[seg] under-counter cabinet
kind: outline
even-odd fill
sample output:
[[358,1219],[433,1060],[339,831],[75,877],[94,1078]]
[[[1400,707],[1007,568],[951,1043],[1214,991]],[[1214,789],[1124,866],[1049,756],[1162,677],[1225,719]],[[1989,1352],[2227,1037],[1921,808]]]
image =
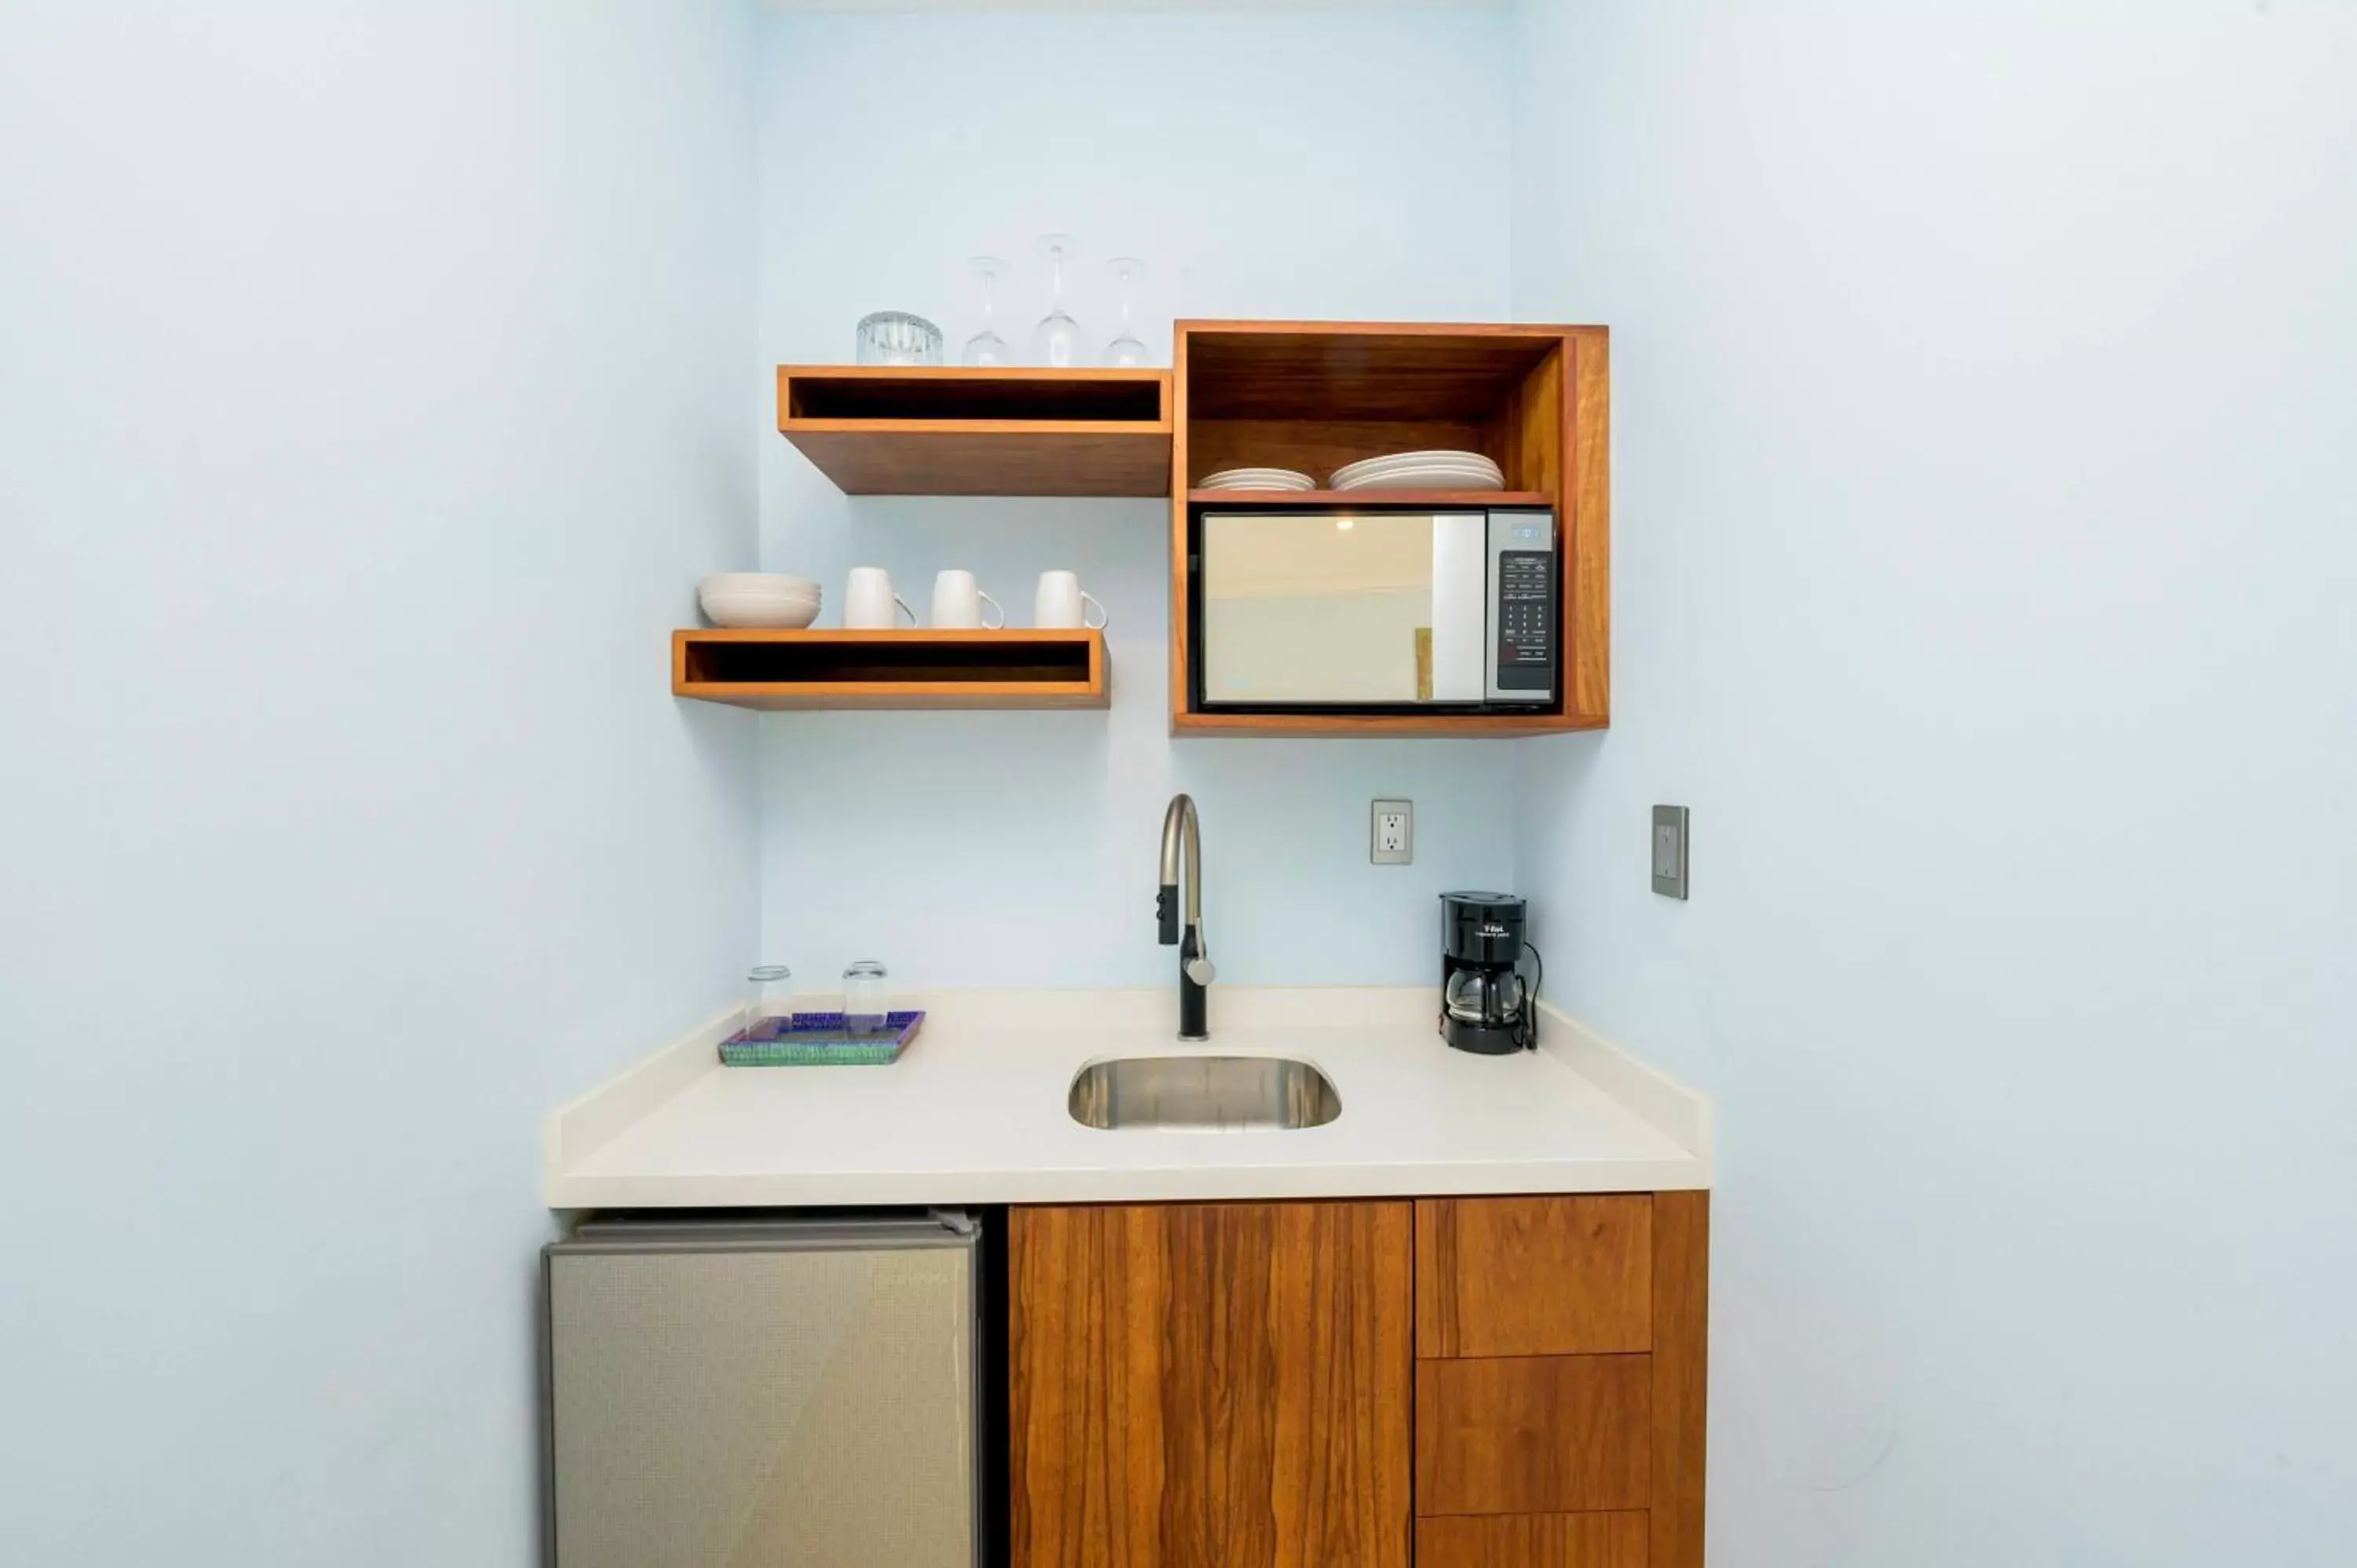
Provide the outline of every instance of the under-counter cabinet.
[[1405,1200],[1017,1208],[1008,1215],[1012,1561],[1021,1568],[1244,1568],[1278,1563],[1312,1568],[1405,1568],[1411,1557],[1412,1205]]
[[1010,1433],[1014,1556],[1017,1568],[1700,1568],[1708,1194],[1662,1194],[1016,1208],[1009,1217]]

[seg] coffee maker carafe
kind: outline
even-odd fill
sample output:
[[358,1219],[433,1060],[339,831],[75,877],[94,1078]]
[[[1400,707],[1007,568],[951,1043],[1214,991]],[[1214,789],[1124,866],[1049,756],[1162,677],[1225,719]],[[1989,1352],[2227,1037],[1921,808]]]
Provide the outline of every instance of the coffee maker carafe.
[[1526,984],[1521,973],[1526,904],[1521,897],[1499,893],[1467,891],[1442,894],[1443,991],[1439,1031],[1450,1047],[1482,1054],[1506,1054],[1533,1047],[1535,1042],[1536,983]]

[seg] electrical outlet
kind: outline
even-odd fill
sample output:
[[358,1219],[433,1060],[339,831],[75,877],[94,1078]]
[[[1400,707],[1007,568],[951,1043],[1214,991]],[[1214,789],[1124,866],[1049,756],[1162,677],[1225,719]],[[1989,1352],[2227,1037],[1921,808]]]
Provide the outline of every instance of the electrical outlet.
[[1407,865],[1413,862],[1413,803],[1405,800],[1375,800],[1371,806],[1371,862],[1376,865]]
[[1689,814],[1686,807],[1658,805],[1652,810],[1652,889],[1657,893],[1684,901],[1688,896]]

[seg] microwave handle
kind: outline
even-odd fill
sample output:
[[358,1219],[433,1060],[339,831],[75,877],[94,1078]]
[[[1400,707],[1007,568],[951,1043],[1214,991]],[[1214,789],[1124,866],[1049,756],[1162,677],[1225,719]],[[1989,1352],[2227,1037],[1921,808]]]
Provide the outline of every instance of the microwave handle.
[[1489,684],[1490,546],[1486,513],[1437,513],[1432,520],[1432,560],[1431,700],[1439,703],[1482,703]]

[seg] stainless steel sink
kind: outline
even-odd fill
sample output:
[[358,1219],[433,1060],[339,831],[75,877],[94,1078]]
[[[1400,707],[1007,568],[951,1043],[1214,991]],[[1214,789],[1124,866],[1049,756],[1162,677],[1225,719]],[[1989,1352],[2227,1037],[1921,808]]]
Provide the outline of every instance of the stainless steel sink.
[[1288,1058],[1227,1056],[1165,1056],[1115,1058],[1089,1065],[1072,1080],[1068,1103],[1070,1113],[1079,1123],[1103,1130],[1127,1129],[1224,1131],[1302,1129],[1329,1123],[1340,1114],[1341,1101],[1332,1083],[1312,1064]]

